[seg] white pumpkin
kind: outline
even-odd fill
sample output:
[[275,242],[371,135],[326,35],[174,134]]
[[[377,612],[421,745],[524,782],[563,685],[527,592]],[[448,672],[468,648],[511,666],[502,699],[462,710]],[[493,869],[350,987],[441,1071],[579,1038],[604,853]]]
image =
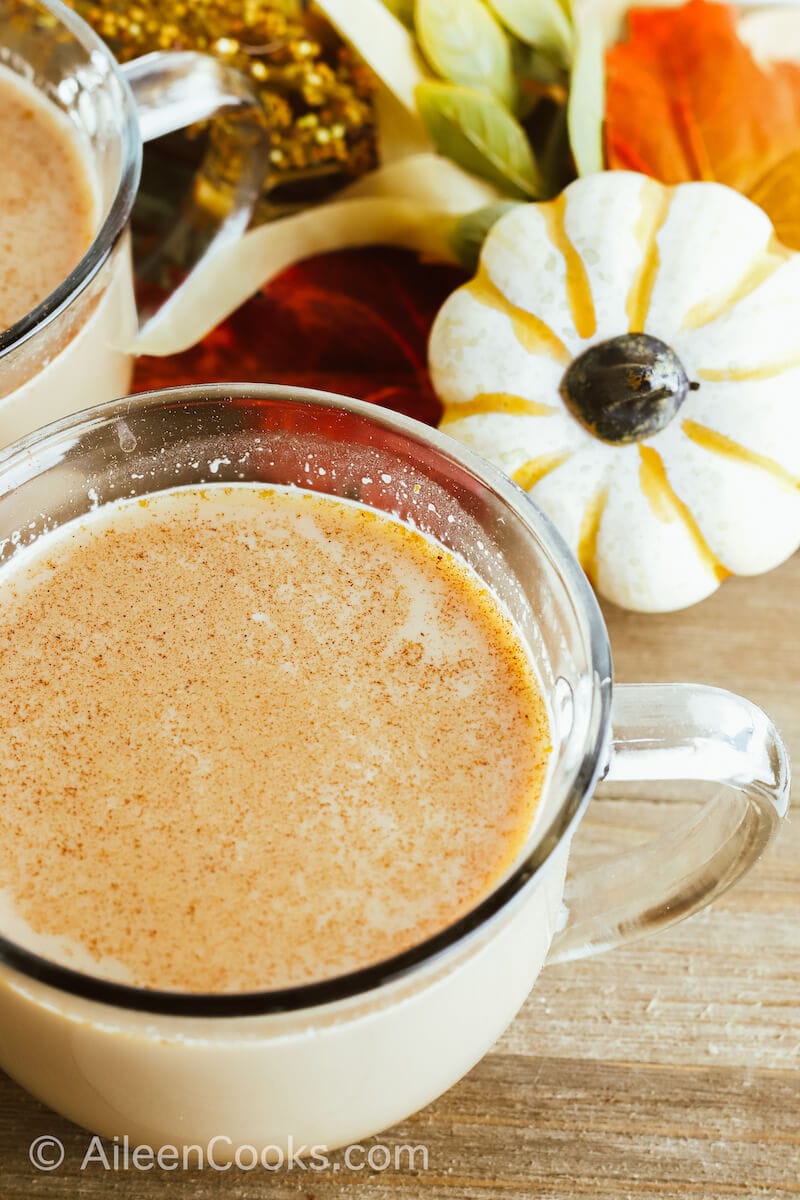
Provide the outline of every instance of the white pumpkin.
[[[690,183],[670,188],[631,172],[604,172],[578,179],[553,203],[521,205],[499,220],[485,241],[477,277],[448,298],[432,330],[429,358],[434,384],[446,408],[441,427],[503,468],[556,523],[599,592],[626,608],[668,612],[708,597],[728,574],[756,574],[773,568],[797,550],[800,539],[800,257],[778,244],[768,217],[747,199],[720,184]],[[661,343],[667,358],[667,404],[656,394],[658,373],[631,362],[629,371],[611,368],[610,361]],[[607,410],[605,424],[580,406]],[[683,366],[683,387],[672,387]],[[625,419],[627,409],[638,411],[638,420]]]

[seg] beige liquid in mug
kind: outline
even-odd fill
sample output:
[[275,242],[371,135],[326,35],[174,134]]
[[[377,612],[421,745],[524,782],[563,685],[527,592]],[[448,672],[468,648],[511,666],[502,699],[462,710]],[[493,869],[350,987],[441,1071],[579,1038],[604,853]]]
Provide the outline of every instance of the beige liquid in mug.
[[323,979],[382,960],[443,928],[482,898],[516,858],[530,830],[549,760],[549,727],[545,703],[522,641],[509,617],[466,564],[408,526],[359,505],[291,489],[215,485],[120,501],[44,536],[0,570],[0,693],[4,697],[0,751],[0,932],[63,963],[138,985],[196,992],[250,991]]
[[0,173],[0,333],[30,312],[59,286],[88,250],[96,229],[98,204],[95,185],[82,146],[67,117],[9,69],[0,67],[0,152],[3,158]]
[[[102,221],[104,198],[91,149],[67,115],[37,89],[6,66],[0,66],[0,335],[34,310],[64,282],[87,253]],[[43,322],[31,338],[0,356],[0,449],[60,417],[128,393],[132,369],[131,346],[137,326],[128,238],[124,235],[92,282],[51,323]]]

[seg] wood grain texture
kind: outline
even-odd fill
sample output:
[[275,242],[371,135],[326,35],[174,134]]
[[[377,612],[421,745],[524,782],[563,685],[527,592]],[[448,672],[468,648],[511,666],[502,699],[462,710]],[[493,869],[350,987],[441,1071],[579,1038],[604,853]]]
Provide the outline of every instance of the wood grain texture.
[[[89,1137],[40,1106],[9,1080],[0,1078],[0,1200],[10,1197],[236,1197],[242,1200],[269,1195],[272,1200],[338,1200],[342,1197],[489,1200],[583,1200],[586,1196],[618,1200],[783,1200],[800,1196],[800,825],[790,817],[779,840],[742,884],[709,910],[675,928],[599,959],[546,970],[519,1016],[489,1056],[441,1100],[380,1139],[389,1146],[427,1145],[428,1170],[347,1171],[340,1154],[324,1174],[241,1172],[105,1172],[97,1165],[79,1170]],[[607,611],[619,680],[697,680],[741,691],[762,705],[780,726],[793,757],[800,762],[800,627],[796,614],[800,585],[799,555],[782,569],[759,579],[730,581],[713,599],[685,613],[651,618]],[[693,796],[666,805],[643,799],[600,796],[591,805],[575,848],[576,859],[636,844],[694,806]],[[46,1132],[62,1137],[67,1151],[63,1168],[49,1176],[35,1173],[26,1156],[31,1139]]]

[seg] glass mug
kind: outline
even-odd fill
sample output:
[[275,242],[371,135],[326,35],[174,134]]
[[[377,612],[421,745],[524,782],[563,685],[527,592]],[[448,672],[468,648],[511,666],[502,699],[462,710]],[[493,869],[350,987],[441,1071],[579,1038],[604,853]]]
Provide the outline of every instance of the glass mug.
[[[446,435],[403,416],[336,396],[262,385],[218,385],[162,391],[100,406],[42,430],[0,456],[0,561],[45,531],[112,501],[194,483],[257,481],[359,499],[373,509],[398,514],[462,555],[508,607],[536,665],[551,710],[553,761],[532,831],[516,863],[485,899],[452,926],[388,961],[321,982],[255,994],[201,995],[143,989],[103,980],[48,961],[0,936],[0,1066],[45,1103],[90,1130],[152,1146],[214,1143],[217,1158],[239,1145],[333,1147],[356,1142],[406,1117],[447,1089],[480,1059],[516,1014],[545,963],[585,956],[690,915],[734,883],[759,858],[787,808],[789,767],[779,736],[765,715],[745,698],[691,684],[613,687],[609,641],[594,594],[573,555],[526,494],[488,463]],[[615,780],[697,780],[721,785],[694,824],[566,881],[571,838],[597,783],[603,777]]]
[[[173,250],[190,243],[202,260],[246,230],[268,169],[269,141],[260,101],[244,76],[207,55],[169,52],[150,54],[120,67],[107,47],[75,13],[56,0],[0,0],[0,64],[26,79],[63,112],[79,134],[95,176],[100,198],[100,219],[95,239],[78,265],[47,299],[0,335],[0,447],[66,414],[128,393],[137,325],[127,228],[141,172],[142,143],[222,112],[237,114],[230,127],[225,187],[214,189],[219,211],[213,218],[193,193],[186,201],[172,231],[150,258],[147,269],[155,275],[173,260]],[[221,175],[219,163],[209,153],[198,180]]]

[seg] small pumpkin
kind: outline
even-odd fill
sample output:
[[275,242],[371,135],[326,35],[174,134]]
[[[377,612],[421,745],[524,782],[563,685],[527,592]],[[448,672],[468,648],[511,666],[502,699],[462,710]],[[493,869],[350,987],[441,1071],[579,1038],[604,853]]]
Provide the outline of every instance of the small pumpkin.
[[486,238],[476,278],[449,297],[432,328],[429,367],[445,411],[441,427],[503,468],[552,517],[598,590],[617,604],[640,611],[670,611],[708,597],[727,575],[767,572],[795,552],[800,541],[800,258],[779,244],[764,212],[738,193],[715,183],[689,183],[671,188],[632,172],[603,172],[579,179],[550,203],[520,205],[499,220]]

